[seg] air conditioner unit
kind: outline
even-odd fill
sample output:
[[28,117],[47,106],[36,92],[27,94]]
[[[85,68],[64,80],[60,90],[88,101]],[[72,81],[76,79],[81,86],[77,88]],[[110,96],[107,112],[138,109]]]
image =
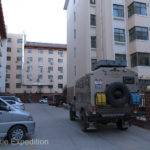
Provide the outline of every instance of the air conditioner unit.
[[52,78],[51,80],[50,78],[50,82],[53,82]]

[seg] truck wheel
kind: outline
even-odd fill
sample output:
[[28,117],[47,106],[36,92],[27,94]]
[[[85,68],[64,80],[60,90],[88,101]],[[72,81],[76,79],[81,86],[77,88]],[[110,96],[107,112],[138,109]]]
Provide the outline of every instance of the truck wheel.
[[128,88],[125,84],[118,82],[116,82],[111,84],[107,87],[106,92],[106,94],[109,105],[110,104],[113,106],[122,106],[128,103],[129,103],[131,97],[130,92]]
[[124,121],[120,120],[116,123],[118,129],[123,130],[127,130],[129,128],[127,127],[123,127],[123,122]]
[[26,129],[22,126],[15,126],[11,128],[8,133],[7,137],[9,142],[19,142],[25,139],[26,135]]
[[70,118],[70,120],[75,121],[75,114],[71,109],[69,112]]
[[89,127],[88,119],[85,113],[86,112],[82,112],[82,130],[85,132],[87,132],[87,130]]

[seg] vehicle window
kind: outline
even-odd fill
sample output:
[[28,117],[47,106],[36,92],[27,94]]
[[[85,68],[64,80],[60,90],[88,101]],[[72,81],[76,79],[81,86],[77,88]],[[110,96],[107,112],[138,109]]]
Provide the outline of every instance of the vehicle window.
[[11,105],[16,103],[13,101],[7,101],[7,103],[11,104]]
[[2,97],[2,99],[7,100],[15,100],[15,97]]
[[2,109],[7,106],[5,103],[0,100],[0,110],[4,110]]

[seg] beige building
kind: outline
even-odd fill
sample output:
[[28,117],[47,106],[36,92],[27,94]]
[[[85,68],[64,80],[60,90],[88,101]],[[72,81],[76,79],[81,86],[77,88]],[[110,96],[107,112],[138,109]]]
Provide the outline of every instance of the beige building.
[[[31,97],[35,99],[39,99],[42,96],[48,96],[49,94],[56,93],[62,93],[63,89],[66,84],[67,80],[67,66],[67,58],[66,45],[60,44],[41,43],[33,42],[28,42],[25,40],[25,36],[22,34],[8,34],[7,60],[7,67],[6,81],[7,81],[6,85],[6,89],[7,93],[17,94],[19,96],[21,95],[23,98],[25,94],[26,95],[28,96],[27,99],[31,99]],[[37,97],[38,95],[38,98],[34,98]]]
[[68,72],[67,75],[68,99],[71,99],[74,94],[74,86],[77,79],[90,72],[92,72],[94,64],[100,60],[127,60],[128,67],[129,67],[138,73],[139,78],[143,80],[149,81],[150,77],[150,31],[150,0],[86,0],[66,0],[64,8],[67,12],[67,61],[68,59],[67,68]]
[[5,91],[5,86],[6,70],[6,54],[7,44],[7,40],[6,29],[4,19],[2,7],[1,0],[0,1],[0,93],[4,93]]

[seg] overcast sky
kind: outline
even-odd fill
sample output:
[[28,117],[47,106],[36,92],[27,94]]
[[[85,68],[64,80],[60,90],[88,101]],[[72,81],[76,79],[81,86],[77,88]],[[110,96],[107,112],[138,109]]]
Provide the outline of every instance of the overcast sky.
[[40,42],[59,43],[66,43],[66,11],[63,10],[65,0],[2,0],[3,9],[5,21],[5,25],[6,24],[8,29],[8,33],[21,33],[24,31],[27,36],[27,40],[30,41]]

